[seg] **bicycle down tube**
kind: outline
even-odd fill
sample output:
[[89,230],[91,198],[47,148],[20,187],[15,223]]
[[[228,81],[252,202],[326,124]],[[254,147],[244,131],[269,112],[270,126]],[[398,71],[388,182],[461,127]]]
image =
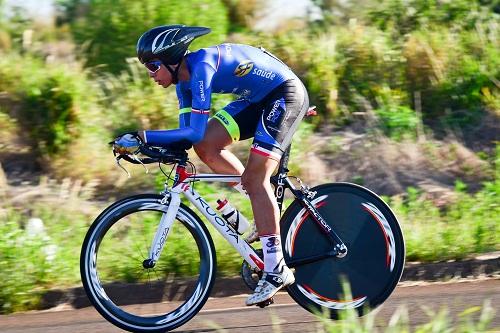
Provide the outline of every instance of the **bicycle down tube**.
[[262,260],[251,246],[235,231],[229,226],[225,219],[215,212],[215,211],[198,192],[194,190],[190,184],[192,180],[201,181],[232,182],[240,182],[241,176],[227,175],[207,174],[187,175],[183,181],[182,172],[180,177],[166,195],[170,197],[170,203],[167,212],[163,214],[161,221],[156,233],[150,252],[150,260],[157,261],[165,243],[172,224],[179,208],[180,198],[181,193],[197,208],[218,231],[240,254],[253,269],[264,270],[264,264]]

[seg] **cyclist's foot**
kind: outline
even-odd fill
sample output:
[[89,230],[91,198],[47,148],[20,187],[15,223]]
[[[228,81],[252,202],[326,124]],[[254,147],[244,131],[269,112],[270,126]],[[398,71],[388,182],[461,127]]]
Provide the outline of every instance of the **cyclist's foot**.
[[246,303],[247,306],[254,305],[265,302],[270,299],[282,288],[289,285],[293,284],[295,280],[293,273],[288,267],[284,265],[281,270],[281,272],[264,272],[262,277],[258,283],[254,293],[247,298]]
[[256,241],[257,240],[259,240],[259,235],[256,226],[255,222],[254,224],[253,222],[252,229],[249,234],[246,238],[245,241],[249,243],[250,244]]

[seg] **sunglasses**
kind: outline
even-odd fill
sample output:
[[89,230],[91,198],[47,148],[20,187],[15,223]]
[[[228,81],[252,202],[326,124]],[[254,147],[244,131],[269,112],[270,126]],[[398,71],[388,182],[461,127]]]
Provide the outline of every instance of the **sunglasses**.
[[158,60],[154,60],[156,61],[151,61],[144,64],[145,66],[149,71],[149,72],[153,74],[157,72],[160,68],[162,63]]

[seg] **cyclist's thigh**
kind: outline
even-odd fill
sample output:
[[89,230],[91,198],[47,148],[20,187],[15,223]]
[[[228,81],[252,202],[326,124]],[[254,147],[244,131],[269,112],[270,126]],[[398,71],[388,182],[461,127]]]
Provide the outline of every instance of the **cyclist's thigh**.
[[291,141],[292,137],[305,114],[309,105],[308,95],[302,83],[297,79],[293,79],[285,82],[264,99],[263,104],[263,111],[258,122],[252,147],[252,152],[268,156],[275,159],[279,160]]
[[216,113],[212,119],[217,120],[226,130],[233,142],[247,139],[253,137],[259,120],[262,113],[263,109],[259,104],[251,103],[246,100],[237,100],[232,102]]
[[201,141],[194,145],[195,149],[204,147],[208,146],[211,148],[222,149],[232,143],[231,137],[226,130],[226,129],[221,123],[217,121],[213,118],[209,120],[206,131],[204,137]]

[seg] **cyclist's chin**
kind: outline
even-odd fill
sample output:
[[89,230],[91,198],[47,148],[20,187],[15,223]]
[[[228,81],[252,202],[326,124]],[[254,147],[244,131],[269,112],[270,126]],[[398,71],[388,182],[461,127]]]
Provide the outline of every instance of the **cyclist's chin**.
[[160,79],[154,78],[155,83],[164,88],[165,88],[169,87],[172,83],[172,81],[167,79]]
[[156,83],[159,83],[157,84],[163,87],[164,88],[168,88],[172,83],[173,82],[168,82],[160,81]]

